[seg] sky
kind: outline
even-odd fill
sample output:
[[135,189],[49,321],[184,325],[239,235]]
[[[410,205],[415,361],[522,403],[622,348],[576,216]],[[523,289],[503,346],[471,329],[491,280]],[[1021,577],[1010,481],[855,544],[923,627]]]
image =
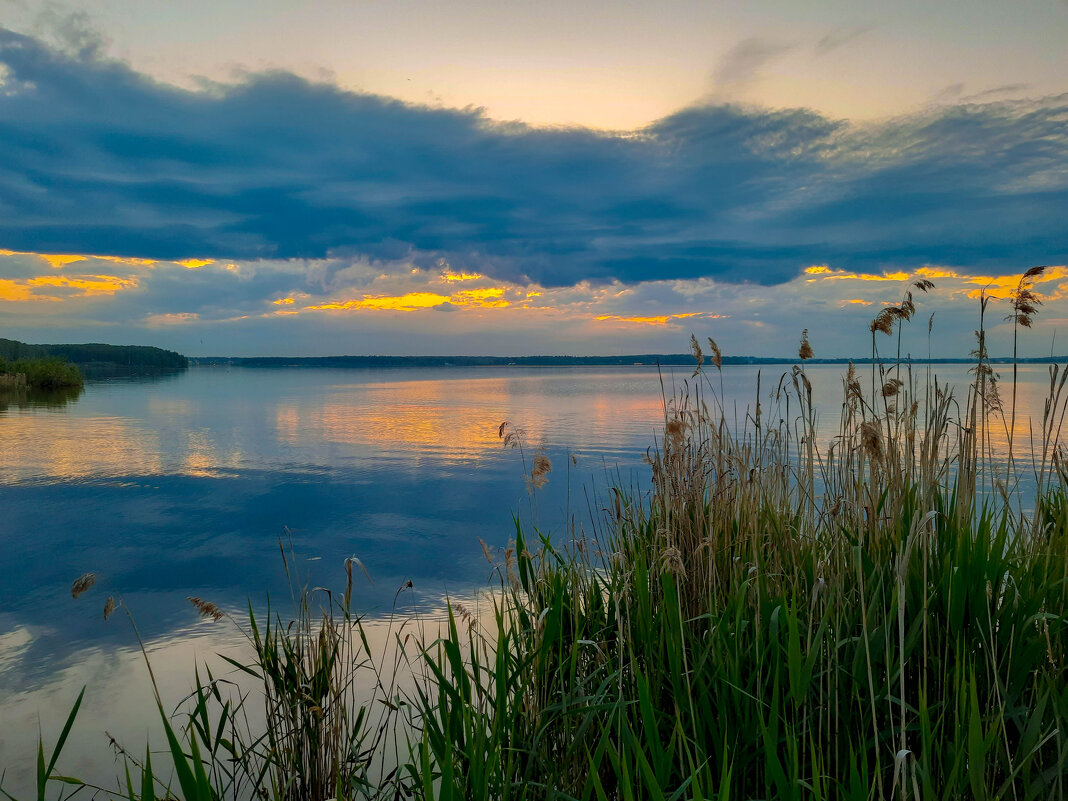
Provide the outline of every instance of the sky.
[[863,356],[871,351],[870,322],[881,308],[916,294],[917,315],[901,329],[906,353],[963,357],[973,348],[982,292],[993,297],[985,322],[995,354],[1012,347],[1009,293],[1032,265],[1049,265],[1033,287],[1044,303],[1020,346],[1026,356],[1068,352],[1068,244],[1068,0],[993,2],[587,2],[230,2],[0,0],[0,336],[28,341],[155,344],[191,355],[488,354],[608,354],[686,351],[691,333],[715,339],[726,355],[790,356],[806,328],[817,357]]

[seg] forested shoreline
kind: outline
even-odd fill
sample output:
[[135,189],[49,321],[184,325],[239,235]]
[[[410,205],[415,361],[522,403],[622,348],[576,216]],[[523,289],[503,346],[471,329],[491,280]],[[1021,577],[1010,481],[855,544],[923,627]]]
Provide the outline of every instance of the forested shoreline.
[[31,344],[9,339],[0,338],[0,359],[11,361],[36,360],[55,358],[78,365],[99,364],[110,364],[134,367],[167,368],[187,368],[190,360],[176,352],[149,346],[133,345],[118,346],[99,343],[69,344]]

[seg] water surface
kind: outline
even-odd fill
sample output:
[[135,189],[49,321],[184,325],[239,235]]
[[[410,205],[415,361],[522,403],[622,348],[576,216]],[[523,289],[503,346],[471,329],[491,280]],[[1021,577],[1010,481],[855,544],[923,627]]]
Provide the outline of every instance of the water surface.
[[[492,578],[479,539],[502,552],[514,532],[514,518],[560,537],[573,525],[591,528],[600,517],[607,483],[645,486],[649,472],[642,459],[663,426],[662,385],[670,395],[692,372],[682,368],[496,368],[379,370],[200,368],[152,380],[102,381],[60,398],[17,398],[0,402],[0,539],[7,565],[0,592],[0,764],[9,769],[4,788],[22,789],[30,774],[38,725],[53,739],[81,685],[90,688],[64,770],[100,782],[114,775],[105,729],[138,750],[154,726],[151,690],[130,622],[121,615],[103,621],[104,598],[115,596],[132,613],[168,699],[177,700],[190,690],[193,664],[219,651],[241,657],[242,639],[233,626],[200,621],[186,598],[197,595],[239,614],[249,603],[288,610],[289,588],[278,547],[292,548],[291,572],[312,585],[342,587],[344,558],[358,556],[374,583],[359,576],[355,603],[372,620],[385,618],[398,603],[402,613],[432,613],[447,595],[467,596]],[[810,366],[823,437],[832,436],[841,402],[841,366]],[[757,368],[733,367],[711,380],[739,421],[756,399]],[[1028,367],[1022,371],[1020,406],[1038,412],[1048,381],[1045,367]],[[540,447],[555,465],[548,484],[532,499],[523,470]],[[506,420],[522,430],[523,450],[503,449],[498,427]],[[98,575],[97,585],[78,600],[71,599],[70,582],[88,570]],[[762,396],[775,389],[785,368],[763,367]],[[966,381],[964,367],[939,367],[951,379]]]

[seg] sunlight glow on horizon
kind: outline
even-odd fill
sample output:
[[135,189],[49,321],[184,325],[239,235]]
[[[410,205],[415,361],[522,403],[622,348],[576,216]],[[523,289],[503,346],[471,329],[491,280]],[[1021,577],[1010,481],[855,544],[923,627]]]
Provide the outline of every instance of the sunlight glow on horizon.
[[[916,280],[934,278],[936,285],[922,305],[937,312],[939,320],[958,329],[938,342],[949,353],[964,352],[974,321],[975,299],[983,292],[1003,305],[1023,273],[997,275],[936,266],[874,274],[849,272],[824,264],[811,265],[791,281],[775,286],[721,283],[708,278],[548,287],[497,281],[480,273],[467,272],[459,282],[438,271],[412,268],[401,263],[384,273],[379,265],[354,262],[290,260],[235,262],[215,260],[192,271],[178,261],[87,256],[77,263],[86,273],[56,272],[46,254],[0,252],[0,277],[0,310],[10,314],[5,335],[28,341],[50,339],[73,318],[123,334],[110,338],[124,342],[139,340],[192,354],[223,350],[234,355],[327,355],[340,351],[345,331],[376,330],[387,341],[399,342],[398,333],[433,337],[418,346],[367,344],[360,351],[413,354],[432,349],[463,354],[533,355],[540,352],[602,353],[683,351],[689,331],[708,332],[732,354],[779,355],[791,346],[797,330],[808,327],[821,355],[852,355],[851,334],[869,327],[871,308],[898,303]],[[1035,290],[1044,304],[1037,319],[1040,327],[1064,325],[1061,302],[1068,297],[1068,266],[1054,264],[1035,280]],[[272,319],[274,325],[301,326],[303,339],[294,339],[285,327],[262,335],[255,346],[204,345],[205,341],[229,342],[235,334]],[[331,264],[353,275],[353,286],[328,290],[313,279]],[[48,332],[47,336],[21,336],[10,326],[30,323]],[[539,344],[555,334],[582,344],[576,348]],[[125,273],[92,272],[93,267],[125,265]],[[989,318],[992,331],[1002,326],[1003,311]],[[180,286],[192,292],[179,301],[170,287]],[[101,339],[97,334],[67,339]],[[867,297],[855,292],[862,281]],[[524,349],[506,343],[530,342]]]

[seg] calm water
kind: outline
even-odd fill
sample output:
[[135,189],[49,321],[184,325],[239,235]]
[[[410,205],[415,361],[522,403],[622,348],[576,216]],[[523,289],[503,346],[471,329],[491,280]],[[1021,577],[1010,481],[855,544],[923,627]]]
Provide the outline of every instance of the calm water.
[[[439,609],[444,595],[469,595],[491,577],[478,539],[503,549],[514,531],[513,515],[553,533],[600,515],[599,490],[609,483],[645,484],[648,476],[642,457],[661,427],[661,380],[655,368],[444,368],[383,371],[201,368],[154,381],[118,381],[90,384],[81,396],[46,404],[0,402],[0,544],[6,557],[0,599],[0,767],[9,769],[4,789],[23,789],[31,768],[38,727],[53,741],[80,687],[89,687],[63,770],[105,782],[115,773],[105,729],[137,752],[154,725],[150,686],[129,621],[120,614],[105,622],[101,611],[108,595],[123,599],[145,640],[167,699],[179,699],[190,690],[193,664],[219,651],[243,657],[240,636],[231,626],[201,622],[185,598],[194,594],[239,613],[251,601],[262,609],[270,596],[286,612],[289,593],[279,554],[279,536],[289,531],[298,574],[314,585],[343,586],[343,559],[357,555],[374,581],[359,581],[356,602],[372,618],[388,615],[401,584],[414,582],[398,601],[404,611]],[[526,489],[521,454],[503,449],[497,428],[505,419],[522,428],[528,456],[541,445],[555,466],[534,507]],[[827,426],[837,425],[842,367],[816,366],[809,369]],[[741,415],[755,397],[756,367],[725,370],[725,394]],[[1021,406],[1039,410],[1048,379],[1045,367],[1026,367],[1022,376]],[[88,570],[97,573],[98,584],[76,601],[69,594],[72,580]],[[763,391],[774,389],[783,368],[764,368]],[[689,377],[690,370],[664,371],[668,389]],[[939,374],[962,380],[963,368],[942,368]]]

